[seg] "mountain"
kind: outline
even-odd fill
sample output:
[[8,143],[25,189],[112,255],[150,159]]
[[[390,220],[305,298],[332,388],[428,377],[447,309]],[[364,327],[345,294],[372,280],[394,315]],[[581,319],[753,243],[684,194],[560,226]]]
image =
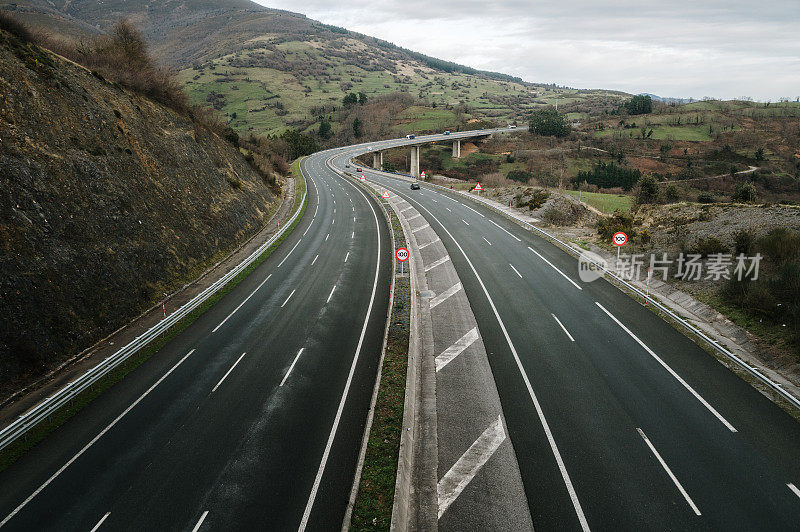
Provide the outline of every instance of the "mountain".
[[0,8],[8,9],[28,23],[39,25],[58,35],[83,35],[107,30],[113,22],[124,16],[142,28],[156,56],[176,69],[194,101],[209,104],[226,115],[235,129],[278,134],[287,128],[307,129],[342,106],[342,98],[349,92],[363,92],[369,97],[401,92],[440,109],[462,105],[471,116],[502,121],[523,120],[530,110],[557,102],[562,106],[602,106],[613,108],[626,94],[613,91],[570,89],[553,85],[526,83],[507,75],[477,70],[410,51],[381,40],[308,19],[303,15],[264,7],[245,0],[168,0],[157,3],[143,0],[61,0],[54,2],[43,0],[0,0]]
[[6,31],[0,30],[0,316],[0,396],[23,379],[41,374],[103,338],[200,273],[262,227],[280,203],[266,179],[256,172],[234,145],[185,115],[129,90]]

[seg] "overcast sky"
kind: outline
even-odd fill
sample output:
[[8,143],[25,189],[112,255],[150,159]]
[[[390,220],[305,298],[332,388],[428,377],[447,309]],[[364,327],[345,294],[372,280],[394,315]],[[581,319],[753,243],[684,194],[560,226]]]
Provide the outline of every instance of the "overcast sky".
[[634,1],[624,0],[560,0],[545,2],[529,0],[375,0],[255,0],[264,5],[302,13],[317,20],[390,41],[410,49],[477,68],[512,74],[532,82],[554,83],[579,88],[608,88],[634,93],[646,92],[664,96],[701,98],[707,96],[726,99],[749,96],[761,101],[800,97],[800,0],[723,1],[715,0]]

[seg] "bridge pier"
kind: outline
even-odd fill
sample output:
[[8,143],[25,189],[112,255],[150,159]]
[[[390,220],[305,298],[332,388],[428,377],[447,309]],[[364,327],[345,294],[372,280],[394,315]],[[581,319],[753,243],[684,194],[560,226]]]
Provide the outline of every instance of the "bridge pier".
[[418,179],[420,174],[419,160],[420,156],[420,146],[411,146],[410,151],[410,158],[409,162],[410,170],[410,175],[416,179]]
[[452,152],[452,158],[456,159],[461,157],[461,141],[456,139],[453,143]]
[[382,151],[380,152],[374,152],[373,155],[373,165],[372,165],[374,169],[381,170],[383,169],[383,153]]

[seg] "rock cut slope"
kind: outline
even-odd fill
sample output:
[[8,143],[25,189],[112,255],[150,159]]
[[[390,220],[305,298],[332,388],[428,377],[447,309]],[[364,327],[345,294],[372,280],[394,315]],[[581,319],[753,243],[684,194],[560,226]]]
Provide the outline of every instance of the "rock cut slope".
[[7,392],[25,379],[39,375],[113,331],[161,299],[165,293],[187,282],[263,226],[279,204],[277,196],[233,145],[179,113],[111,83],[81,67],[0,30],[0,316],[0,391]]

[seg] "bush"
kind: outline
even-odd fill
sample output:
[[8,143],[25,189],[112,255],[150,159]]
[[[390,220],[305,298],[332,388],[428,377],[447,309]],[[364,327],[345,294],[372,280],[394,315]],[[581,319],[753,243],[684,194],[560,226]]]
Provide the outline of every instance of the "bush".
[[706,238],[699,238],[695,243],[692,252],[707,257],[713,254],[726,253],[728,249],[717,237],[708,237]]
[[679,193],[678,188],[674,185],[668,185],[665,191],[665,201],[672,203],[679,201]]
[[658,201],[659,193],[658,183],[654,177],[646,175],[639,180],[637,193],[636,194],[636,202],[639,204],[644,204],[655,203]]
[[715,200],[712,194],[707,192],[704,192],[697,195],[697,202],[705,204],[710,204],[715,202]]
[[533,176],[531,173],[521,170],[512,170],[508,172],[506,177],[511,180],[524,183],[528,183]]
[[750,231],[741,230],[734,234],[734,255],[744,254],[746,256],[750,256],[755,253],[756,245],[756,240],[754,236]]
[[601,162],[590,171],[580,171],[572,182],[579,183],[583,182],[596,185],[601,188],[607,188],[620,187],[628,192],[643,176],[639,170],[624,168],[619,166],[613,162],[607,163]]
[[617,212],[610,217],[606,218],[601,218],[597,223],[598,234],[609,242],[615,233],[621,231],[625,232],[629,238],[633,238],[635,236],[635,232],[633,229],[633,216],[629,213]]
[[784,228],[777,228],[772,230],[758,241],[758,247],[762,253],[769,257],[773,261],[778,264],[782,264],[791,261],[800,261],[800,233],[790,231]]
[[754,185],[749,182],[736,183],[732,198],[735,201],[750,203],[757,201],[757,191]]

